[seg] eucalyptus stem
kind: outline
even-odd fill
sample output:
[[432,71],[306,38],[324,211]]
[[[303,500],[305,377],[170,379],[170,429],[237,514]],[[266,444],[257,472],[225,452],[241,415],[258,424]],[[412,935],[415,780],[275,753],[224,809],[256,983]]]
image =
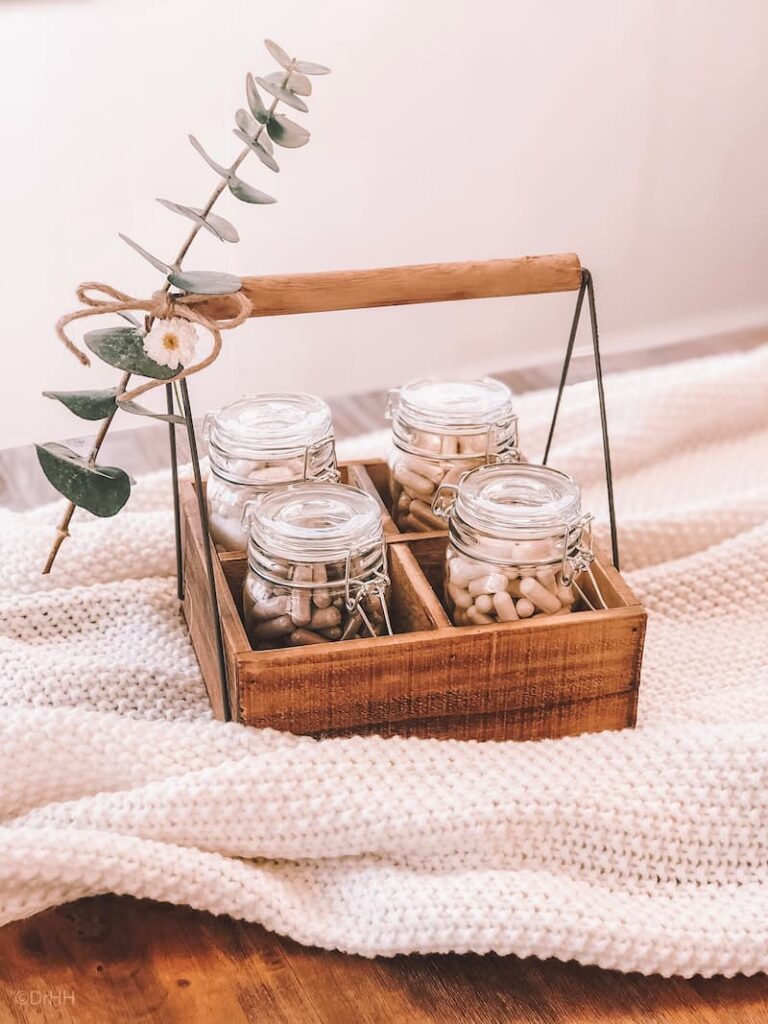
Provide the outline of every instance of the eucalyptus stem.
[[[57,533],[43,569],[43,574],[50,573],[60,548],[64,541],[69,535],[69,528],[76,506],[74,502],[69,502],[61,521],[57,528]],[[89,464],[94,464],[117,411],[116,407],[111,414],[103,421],[94,441],[88,457]],[[181,247],[172,265],[175,270],[179,269],[202,225],[196,222],[192,227]],[[213,191],[201,213],[201,217],[204,221],[227,186],[227,178],[222,177]],[[268,109],[267,118],[254,136],[254,142],[258,140],[266,129],[266,124],[275,112],[280,101],[276,96]],[[251,151],[250,147],[245,147],[230,166],[229,170],[232,174],[239,168]],[[126,372],[118,385],[118,396],[125,392],[131,375]],[[294,62],[286,72],[282,85],[286,87],[290,79]],[[172,285],[167,279],[160,292],[167,293]],[[148,317],[146,325],[147,330],[151,329],[154,317]],[[178,394],[177,399],[181,403]]]
[[[57,528],[57,533],[43,569],[43,575],[50,574],[52,567],[62,543],[69,535],[69,528],[76,506],[73,502],[69,502],[60,523]],[[88,458],[88,464],[94,465],[112,421],[117,411],[117,404],[113,411],[103,421],[92,445]],[[122,376],[117,388],[116,400],[126,390],[131,374],[127,372]]]

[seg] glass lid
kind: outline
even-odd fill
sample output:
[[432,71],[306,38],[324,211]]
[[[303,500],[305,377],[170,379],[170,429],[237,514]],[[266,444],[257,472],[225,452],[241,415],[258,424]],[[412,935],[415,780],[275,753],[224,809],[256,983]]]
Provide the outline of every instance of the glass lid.
[[292,560],[343,560],[350,550],[354,552],[382,543],[383,533],[380,509],[374,498],[358,488],[336,483],[303,482],[277,488],[248,502],[244,514],[244,525],[249,528],[251,541],[258,547],[271,555]]
[[481,378],[473,380],[440,380],[418,379],[407,383],[392,395],[392,412],[413,427],[426,430],[439,430],[447,428],[456,428],[458,432],[468,433],[508,419],[513,415],[512,391],[504,384],[491,378]]
[[458,486],[453,514],[467,525],[484,532],[491,531],[497,536],[510,537],[522,533],[529,535],[544,535],[569,529],[581,518],[581,497],[579,485],[567,474],[546,466],[527,464],[501,464],[476,468],[464,476]]
[[308,394],[275,392],[246,396],[229,403],[205,418],[204,435],[212,444],[228,453],[254,458],[271,456],[277,451],[284,453],[294,452],[303,453],[306,447],[332,434],[332,420],[329,407],[322,399]]

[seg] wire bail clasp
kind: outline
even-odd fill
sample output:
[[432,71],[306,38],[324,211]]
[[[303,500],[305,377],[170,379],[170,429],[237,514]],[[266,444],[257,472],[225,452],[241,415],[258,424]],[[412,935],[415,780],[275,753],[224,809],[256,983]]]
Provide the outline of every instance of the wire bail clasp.
[[380,564],[367,579],[361,579],[352,575],[352,550],[347,550],[345,562],[345,607],[354,617],[358,615],[372,638],[379,636],[365,608],[365,603],[375,601],[379,604],[388,636],[394,635],[390,614],[386,598],[386,593],[392,583],[387,570],[387,554],[386,541],[381,541],[381,560]]
[[[519,462],[521,457],[519,445],[519,422],[516,414],[512,413],[507,417],[489,425],[486,432],[486,461],[487,465]],[[500,446],[498,443],[499,438],[503,439]]]
[[[336,483],[340,481],[340,475],[335,447],[335,439],[333,434],[327,434],[306,447],[304,453],[303,480],[313,479],[318,481]],[[310,472],[313,462],[321,457],[324,448],[329,448],[329,455],[328,464],[318,475],[310,476]]]

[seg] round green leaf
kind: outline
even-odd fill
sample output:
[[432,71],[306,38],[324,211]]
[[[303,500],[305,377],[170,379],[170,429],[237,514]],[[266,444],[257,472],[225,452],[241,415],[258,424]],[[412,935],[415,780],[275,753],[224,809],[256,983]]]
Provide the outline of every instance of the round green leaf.
[[265,166],[274,171],[278,172],[280,168],[272,155],[262,144],[261,139],[257,140],[252,138],[247,134],[239,129],[233,129],[234,134],[251,148]]
[[145,352],[143,341],[145,335],[134,327],[112,327],[89,332],[84,335],[84,342],[91,351],[105,362],[117,368],[150,378],[166,380],[176,375],[175,370],[157,363]]
[[248,103],[252,114],[256,120],[263,124],[267,122],[269,118],[269,113],[259,93],[252,75],[249,72],[246,77],[246,91]]
[[[312,84],[310,79],[304,75],[294,71],[289,74],[286,86],[289,90],[299,96],[309,97],[312,92]],[[269,81],[274,81],[277,76],[282,83],[284,77],[278,72],[265,76]]]
[[119,237],[151,264],[156,269],[163,273],[167,273],[170,269],[170,267],[155,257],[141,246],[123,233],[119,233]]
[[275,198],[249,185],[234,175],[231,175],[228,181],[228,187],[230,191],[234,196],[242,201],[254,204],[271,204],[277,201]]
[[292,64],[292,60],[283,48],[279,44],[269,39],[265,39],[264,45],[272,57],[284,68],[289,69]]
[[187,271],[177,270],[168,275],[168,279],[174,286],[187,293],[215,295],[222,295],[233,294],[241,290],[242,284],[241,279],[234,275],[224,273],[204,271]]
[[304,145],[309,141],[310,133],[300,125],[281,115],[273,114],[267,124],[267,129],[270,137],[276,144],[286,148],[298,148]]
[[44,391],[43,397],[51,398],[59,401],[79,418],[91,421],[101,420],[113,414],[116,409],[116,402],[117,388],[102,390],[90,390],[66,392]]
[[308,105],[297,95],[280,84],[270,81],[265,78],[257,78],[256,81],[262,88],[274,97],[289,106],[302,112],[308,112]]
[[210,213],[203,218],[203,210],[189,207],[159,198],[156,201],[168,209],[191,220],[211,233],[221,241],[235,242],[239,241],[238,233],[234,226],[224,218]]
[[209,166],[221,176],[226,178],[230,173],[228,168],[225,168],[212,159],[207,153],[204,148],[193,135],[189,135],[189,141],[198,154],[202,157]]
[[131,481],[124,471],[116,467],[92,465],[65,445],[53,443],[36,446],[39,462],[46,477],[55,488],[71,502],[99,517],[109,517],[115,515],[124,506],[130,495]]
[[321,64],[308,61],[299,60],[294,63],[295,70],[306,75],[325,75],[331,73],[331,69]]

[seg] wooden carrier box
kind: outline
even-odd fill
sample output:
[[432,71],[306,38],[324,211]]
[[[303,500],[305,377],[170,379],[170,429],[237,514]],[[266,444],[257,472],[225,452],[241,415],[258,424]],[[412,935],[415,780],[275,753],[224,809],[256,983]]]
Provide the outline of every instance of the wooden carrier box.
[[[592,568],[609,608],[479,627],[453,627],[441,602],[443,563],[447,534],[438,532],[400,534],[382,502],[392,588],[391,611],[395,636],[272,651],[252,651],[242,620],[242,587],[247,567],[246,552],[220,553],[214,559],[232,715],[240,723],[317,736],[369,734],[468,739],[534,739],[629,727],[635,724],[646,613],[610,563],[599,556]],[[186,585],[184,612],[214,711],[220,719],[223,714],[200,523],[193,484],[181,484],[183,551]],[[384,462],[343,464],[343,480],[381,497],[386,494],[387,474]]]
[[[232,719],[242,723],[319,737],[368,734],[487,740],[534,739],[629,727],[635,724],[646,613],[609,561],[599,554],[592,568],[608,608],[476,627],[453,627],[441,601],[446,532],[400,534],[387,511],[388,474],[384,462],[344,464],[343,479],[374,494],[380,500],[387,541],[392,591],[390,607],[395,636],[270,651],[252,651],[241,619],[241,591],[247,567],[246,552],[213,554],[213,570],[218,598]],[[574,254],[516,259],[244,279],[243,287],[257,317],[417,303],[565,292],[579,292],[564,370],[565,377],[584,295],[593,298],[591,277]],[[215,715],[224,718],[203,540],[194,485],[182,482],[180,493],[185,615]],[[232,313],[227,298],[214,298],[202,307],[214,317]],[[596,368],[599,372],[596,326],[593,322]]]

